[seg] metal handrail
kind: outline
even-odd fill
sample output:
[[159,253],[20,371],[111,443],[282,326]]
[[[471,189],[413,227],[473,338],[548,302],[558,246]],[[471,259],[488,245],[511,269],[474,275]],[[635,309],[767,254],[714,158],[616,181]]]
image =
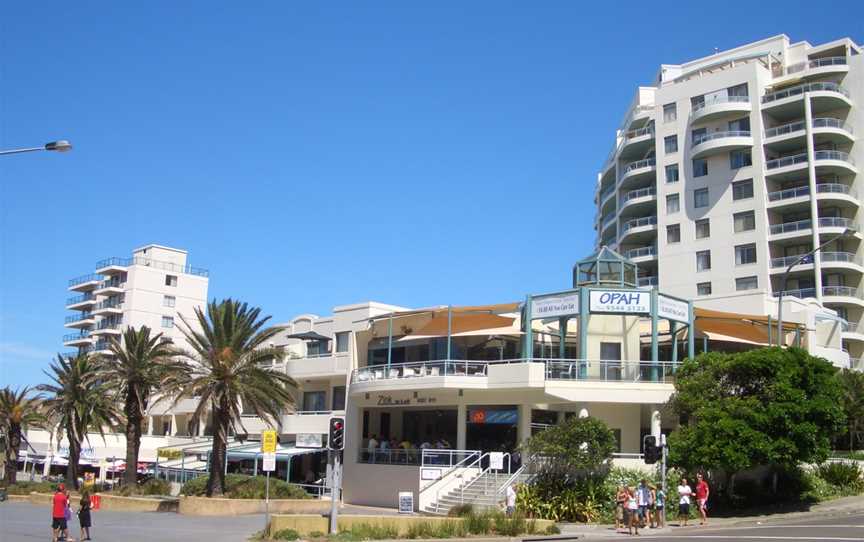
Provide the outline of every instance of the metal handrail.
[[709,100],[704,100],[692,106],[691,112],[694,113],[698,112],[708,106],[724,103],[742,103],[750,101],[750,96],[726,95],[728,96],[717,96]]
[[858,289],[854,287],[844,286],[822,286],[822,296],[841,296],[846,297],[861,298],[858,293]]
[[464,360],[430,360],[426,361],[392,364],[372,365],[359,368],[352,371],[352,383],[359,383],[371,381],[432,376],[454,376],[485,377],[488,361]]
[[856,263],[857,258],[855,253],[845,252],[836,252],[820,251],[820,261],[825,262],[833,262]]
[[648,246],[629,250],[625,254],[625,256],[630,259],[646,256],[651,256],[656,255],[656,247],[652,246]]
[[774,235],[799,231],[811,229],[812,227],[812,221],[808,219],[792,222],[770,225],[770,234]]
[[[462,460],[452,465],[433,482],[419,491],[424,492],[431,490],[434,486],[438,485],[442,482],[452,473],[461,468],[470,468],[470,466],[466,466],[465,463],[470,460],[471,461],[470,465],[473,465],[477,463],[482,455],[481,451],[477,450],[470,451],[468,450],[462,450],[462,452],[469,452]],[[441,488],[436,488],[436,511],[438,510],[440,499]],[[425,465],[425,449],[422,452],[421,466]]]
[[702,143],[717,139],[737,137],[751,137],[751,131],[740,130],[738,131],[722,131],[702,134],[693,138],[691,145],[692,148]]
[[657,221],[657,216],[650,216],[631,220],[622,224],[622,233],[626,232],[633,228],[644,226],[652,225],[656,225]]
[[638,286],[656,286],[658,283],[658,277],[654,276],[647,277],[638,277],[637,282]]
[[834,227],[854,229],[857,230],[853,219],[846,218],[840,217],[823,217],[818,219],[818,223],[819,227]]
[[600,194],[599,201],[602,203],[608,196],[614,192],[616,188],[614,184],[612,184],[601,192]]
[[115,300],[105,300],[96,304],[93,310],[97,310],[115,308],[119,308],[123,305],[123,301]]
[[205,269],[191,266],[192,265],[181,265],[174,263],[155,260],[149,258],[138,256],[127,258],[112,257],[97,262],[96,269],[112,266],[126,267],[134,265],[138,265],[150,267],[161,270],[188,274],[205,277],[209,276],[209,271]]
[[809,161],[808,153],[801,153],[799,154],[766,161],[766,169],[774,169],[796,164],[805,163]]
[[95,300],[95,296],[91,293],[86,293],[81,295],[71,297],[66,299],[66,305],[71,305],[81,303],[86,301],[90,301]]
[[776,201],[810,195],[810,190],[809,186],[805,185],[803,186],[797,187],[768,193],[768,201]]
[[786,98],[791,96],[802,95],[806,92],[817,91],[827,91],[840,93],[848,98],[850,95],[848,91],[837,83],[829,82],[814,82],[796,86],[766,94],[762,98],[762,103],[767,103]]
[[828,150],[820,150],[814,152],[814,160],[837,160],[844,161],[850,164],[854,165],[854,161],[849,155],[848,153],[842,151]]
[[68,342],[76,340],[90,339],[91,337],[89,331],[85,331],[81,333],[63,335],[62,340],[64,342]]
[[671,362],[632,361],[615,360],[550,360],[546,361],[545,378],[549,380],[598,381],[607,382],[652,382],[671,383],[678,364]]
[[74,278],[69,280],[68,283],[69,287],[76,286],[88,282],[101,281],[104,276],[93,273],[91,273]]
[[628,163],[624,168],[623,175],[625,175],[631,171],[642,168],[647,167],[652,167],[656,166],[656,158],[648,158],[650,159],[645,159]]
[[851,194],[851,187],[848,185],[840,183],[816,183],[816,189],[817,193],[832,193]]
[[[782,292],[784,297],[790,297],[807,298],[816,297],[816,288],[807,288],[805,289],[785,290]],[[779,297],[781,291],[777,291],[773,292],[774,297]]]
[[127,282],[119,280],[115,278],[116,279],[111,279],[103,281],[97,285],[96,289],[99,290],[110,288],[123,288]]
[[628,140],[647,135],[651,134],[652,136],[654,133],[654,129],[652,125],[647,127],[628,131],[625,135],[625,145]]
[[786,75],[800,72],[804,70],[834,65],[847,65],[848,63],[846,56],[838,56],[836,57],[828,57],[820,58],[794,64],[787,67],[785,71]]
[[765,139],[769,138],[805,130],[806,126],[805,121],[799,121],[765,129]]
[[[770,264],[772,268],[784,268],[799,261],[802,255],[793,255],[784,257],[772,258]],[[812,255],[802,260],[798,263],[805,264],[813,264],[813,257]]]
[[653,187],[641,188],[643,189],[632,190],[622,195],[621,203],[622,205],[632,199],[641,197],[650,196],[656,195],[656,189]]
[[812,126],[815,128],[836,128],[841,129],[851,134],[853,133],[852,127],[847,123],[839,119],[830,117],[823,118],[812,118]]
[[82,313],[65,317],[64,323],[69,323],[87,320],[95,318],[93,314],[89,312],[82,312]]
[[[484,487],[483,489],[484,495],[488,493],[488,486],[486,485],[487,481],[486,475],[492,470],[490,461],[486,468],[482,468],[482,460],[481,463],[481,471],[479,475],[475,477],[466,484],[462,484],[460,487],[460,503],[464,505],[464,492],[482,479],[484,482]],[[511,454],[508,452],[503,454],[507,461],[507,472],[510,473],[512,467]],[[491,452],[488,452],[484,454],[488,461],[491,457]],[[495,469],[496,473],[498,469]]]

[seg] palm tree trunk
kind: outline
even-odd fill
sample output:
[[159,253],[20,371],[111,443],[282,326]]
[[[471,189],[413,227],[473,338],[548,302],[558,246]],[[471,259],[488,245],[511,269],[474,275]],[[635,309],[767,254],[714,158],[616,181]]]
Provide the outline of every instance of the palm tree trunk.
[[140,448],[142,415],[139,410],[139,406],[135,398],[128,394],[126,400],[125,411],[127,416],[126,431],[126,469],[124,475],[124,484],[130,489],[136,487],[137,483],[137,466]]
[[21,437],[21,426],[13,422],[10,427],[7,442],[5,472],[5,478],[8,485],[16,484],[17,480],[17,466]]
[[224,495],[225,489],[225,472],[227,457],[227,437],[230,413],[227,405],[225,401],[220,401],[219,407],[214,409],[213,418],[214,431],[210,465],[210,473],[208,481],[207,494],[208,497],[220,497]]
[[78,465],[80,457],[81,448],[81,444],[80,440],[76,440],[70,427],[67,431],[67,438],[69,442],[69,447],[68,462],[66,470],[66,485],[70,490],[78,488]]

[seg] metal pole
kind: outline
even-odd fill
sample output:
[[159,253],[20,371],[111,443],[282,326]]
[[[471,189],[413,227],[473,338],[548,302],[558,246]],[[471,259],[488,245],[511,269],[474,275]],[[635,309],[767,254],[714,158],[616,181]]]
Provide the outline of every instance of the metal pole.
[[662,465],[661,463],[662,471],[662,489],[665,496],[667,491],[667,451],[666,440],[665,435],[661,435],[661,449]]
[[523,340],[522,357],[527,360],[533,358],[533,332],[532,325],[531,302],[531,294],[527,295],[523,312],[524,320],[522,323],[523,331]]
[[693,359],[695,356],[695,313],[692,300],[688,303],[689,307],[689,312],[688,335],[688,358]]
[[566,341],[566,335],[567,329],[568,317],[560,317],[559,320],[559,359],[565,359]]
[[340,484],[338,451],[328,451],[328,457],[331,462],[331,503],[330,522],[329,526],[330,534],[337,534],[338,530],[338,505]]
[[270,470],[266,471],[265,492],[265,533],[269,533],[270,520],[269,505],[269,488]]
[[670,333],[672,341],[672,361],[673,365],[677,363],[678,357],[678,352],[677,329],[677,323],[673,321],[669,321],[670,329]]
[[387,363],[388,369],[391,364],[392,356],[392,334],[393,328],[392,330],[393,322],[392,314],[391,312],[388,322],[388,342],[387,359]]
[[7,150],[0,151],[0,155],[4,155],[22,153],[29,152],[42,151],[47,150],[43,147],[34,147],[32,148],[27,148]]
[[448,305],[447,314],[447,336],[446,355],[446,359],[449,361],[451,358],[451,345],[452,323],[452,306]]

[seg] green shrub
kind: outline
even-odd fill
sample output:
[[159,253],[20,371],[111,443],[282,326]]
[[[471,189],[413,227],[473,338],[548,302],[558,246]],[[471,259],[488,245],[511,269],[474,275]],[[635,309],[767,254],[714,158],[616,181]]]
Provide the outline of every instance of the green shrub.
[[836,486],[843,488],[856,488],[862,484],[862,469],[856,462],[832,462],[819,465],[816,469],[816,474],[821,478],[830,484]]
[[7,494],[12,495],[27,495],[32,492],[43,493],[55,493],[58,484],[50,482],[41,482],[19,481],[15,484],[7,486]]
[[504,515],[499,513],[495,518],[494,523],[495,532],[501,536],[517,536],[526,532],[527,527],[525,517],[521,514],[514,514],[514,516],[509,518]]
[[349,529],[341,530],[339,538],[345,540],[372,540],[391,539],[398,538],[398,528],[386,525],[381,526],[362,523],[353,525]]
[[[261,476],[254,477],[236,474],[228,474],[226,478],[226,486],[225,497],[241,499],[265,499],[266,478]],[[302,488],[284,481],[271,478],[270,483],[270,499],[305,499],[310,497]],[[188,481],[182,487],[181,494],[188,496],[205,496],[208,477],[203,476]]]
[[170,484],[166,481],[152,478],[140,483],[135,486],[130,486],[124,485],[116,492],[121,496],[166,496],[170,495]]
[[468,503],[464,504],[457,505],[451,508],[448,513],[448,516],[453,517],[466,517],[470,515],[474,512],[473,504]]
[[471,513],[465,517],[465,529],[471,534],[486,534],[491,532],[494,514],[488,513],[474,514],[476,513]]
[[313,531],[309,533],[309,537],[312,538],[323,538],[326,536],[324,532],[318,531]]
[[298,532],[292,529],[283,529],[271,535],[271,540],[284,540],[291,541],[298,540],[302,537]]
[[557,525],[553,524],[547,527],[545,531],[545,534],[550,535],[556,535],[561,533],[560,529]]

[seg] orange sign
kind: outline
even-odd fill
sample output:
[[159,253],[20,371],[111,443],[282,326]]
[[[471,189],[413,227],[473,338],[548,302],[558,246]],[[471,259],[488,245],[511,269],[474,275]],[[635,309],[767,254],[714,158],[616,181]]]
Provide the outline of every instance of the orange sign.
[[90,498],[91,506],[92,510],[99,510],[101,506],[101,496],[96,494],[90,496]]
[[471,423],[477,424],[481,424],[485,423],[485,410],[474,410],[471,414]]

